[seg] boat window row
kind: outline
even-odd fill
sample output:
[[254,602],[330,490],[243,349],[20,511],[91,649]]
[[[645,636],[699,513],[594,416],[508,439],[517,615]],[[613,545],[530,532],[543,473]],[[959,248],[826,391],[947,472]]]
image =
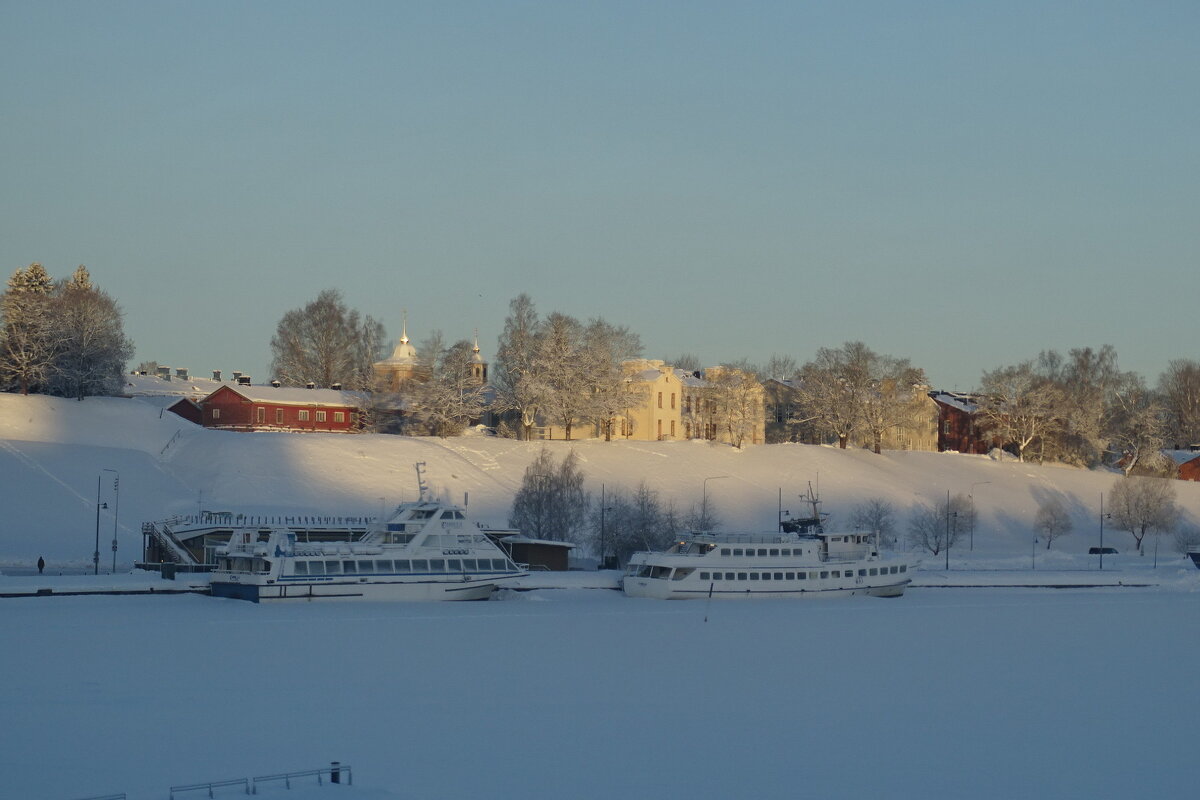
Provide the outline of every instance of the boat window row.
[[454,558],[450,559],[367,559],[353,560],[325,559],[296,559],[293,564],[293,574],[299,576],[326,575],[355,575],[423,573],[436,572],[465,573],[500,571],[512,571],[506,559],[464,559]]
[[726,547],[721,549],[720,555],[725,556],[760,556],[765,557],[772,556],[777,557],[782,556],[787,557],[804,555],[804,548],[730,548]]
[[[855,577],[856,569],[839,570],[801,571],[797,572],[789,571],[711,572],[701,571],[699,576],[702,581],[725,581],[744,580],[758,581],[774,580],[778,581],[813,580],[832,578]],[[906,573],[907,565],[887,567],[857,569],[857,577],[864,577]]]

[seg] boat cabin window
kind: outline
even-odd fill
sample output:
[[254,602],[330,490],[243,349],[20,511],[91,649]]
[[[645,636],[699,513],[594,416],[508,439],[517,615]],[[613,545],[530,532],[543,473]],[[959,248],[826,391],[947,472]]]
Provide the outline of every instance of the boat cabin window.
[[407,573],[412,571],[412,564],[410,560],[404,559],[398,559],[394,561],[394,571],[398,573]]
[[736,556],[742,556],[744,551],[740,548],[735,548],[733,551],[733,555]]
[[374,562],[370,560],[363,560],[358,563],[358,569],[359,573],[374,573]]
[[800,572],[798,573],[797,574],[797,579],[800,580],[805,580],[807,576],[805,572]]
[[820,578],[824,579],[829,577],[829,572],[827,571],[821,571],[820,574]]
[[795,573],[791,572],[787,572],[785,575],[785,579],[790,581],[795,579]]
[[340,574],[341,562],[336,560],[327,560],[324,562],[325,568],[325,573],[332,575]]
[[[429,569],[429,565],[427,559],[412,559],[412,572],[427,572]],[[396,562],[398,567],[400,562]]]
[[699,576],[702,581],[710,580],[710,573],[702,571]]
[[737,579],[743,581],[748,579],[748,574],[744,572],[740,572],[738,573],[737,574]]
[[433,572],[441,572],[445,570],[445,559],[429,559],[429,569]]
[[777,580],[783,580],[784,578],[784,574],[780,572],[776,572],[775,574],[774,572],[774,579]]
[[776,548],[772,548],[769,552],[770,557],[771,556],[778,556],[780,555],[780,551]]
[[344,574],[357,574],[357,563],[352,560],[344,560],[342,563],[342,570]]
[[462,568],[464,571],[473,572],[478,569],[475,559],[462,559]]
[[857,574],[861,577],[862,576],[866,576],[867,572],[866,569],[859,569]]
[[906,572],[907,566],[908,565],[903,565],[899,567],[899,572],[904,573],[902,572]]
[[293,575],[308,575],[308,562],[301,560],[293,562]]
[[726,572],[725,575],[725,580],[734,580],[735,578],[735,573],[731,572]]
[[320,575],[324,574],[324,562],[322,561],[317,560],[308,562],[309,575]]
[[877,568],[871,568],[869,571],[869,575],[871,576],[875,576],[879,573]]
[[377,559],[375,562],[375,569],[377,573],[388,573],[392,571],[392,564],[391,560],[381,560]]
[[730,556],[732,551],[731,552],[731,548],[721,548],[721,550],[720,555],[725,556]]
[[448,559],[446,563],[447,565],[447,570],[451,572],[461,572],[463,569],[461,559]]

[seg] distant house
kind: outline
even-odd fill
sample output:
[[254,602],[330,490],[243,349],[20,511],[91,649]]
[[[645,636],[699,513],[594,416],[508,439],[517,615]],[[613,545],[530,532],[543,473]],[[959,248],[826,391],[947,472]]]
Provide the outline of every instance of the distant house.
[[1200,481],[1200,444],[1186,450],[1166,450],[1162,452],[1175,466],[1177,479],[1190,481]]
[[936,405],[937,413],[937,448],[939,452],[953,451],[962,453],[987,454],[993,445],[990,436],[980,430],[977,417],[978,407],[977,396],[953,392],[931,391],[929,395]]
[[200,401],[201,423],[204,427],[243,431],[342,432],[352,432],[360,428],[362,397],[356,393],[333,389],[299,388],[253,385],[233,385],[225,384]]

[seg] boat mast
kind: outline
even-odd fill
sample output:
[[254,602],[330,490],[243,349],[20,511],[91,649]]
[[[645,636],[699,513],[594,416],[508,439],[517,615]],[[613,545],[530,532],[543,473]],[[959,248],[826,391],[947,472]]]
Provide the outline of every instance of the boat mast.
[[424,475],[425,462],[416,462],[415,466],[417,478],[419,494],[418,501],[424,501],[429,488],[425,482]]

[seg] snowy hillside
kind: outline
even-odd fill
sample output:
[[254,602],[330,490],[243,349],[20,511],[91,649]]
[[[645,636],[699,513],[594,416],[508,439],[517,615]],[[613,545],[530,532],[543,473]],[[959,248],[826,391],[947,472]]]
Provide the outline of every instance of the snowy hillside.
[[[868,451],[797,445],[755,446],[742,451],[703,442],[636,443],[592,441],[527,443],[478,435],[450,439],[324,434],[249,434],[204,430],[160,409],[160,404],[133,399],[93,398],[83,401],[0,393],[0,505],[5,511],[0,533],[0,565],[30,565],[41,555],[54,565],[90,565],[96,527],[96,494],[109,507],[100,511],[101,564],[110,563],[115,510],[119,544],[118,564],[129,565],[141,552],[141,522],[200,509],[271,513],[373,513],[416,495],[414,462],[425,461],[430,486],[455,501],[467,500],[476,519],[502,526],[524,469],[544,445],[559,456],[572,449],[579,455],[590,491],[636,486],[642,479],[682,511],[699,502],[706,477],[709,499],[728,529],[774,528],[781,491],[783,508],[801,513],[797,496],[811,482],[819,487],[824,509],[845,522],[853,505],[873,496],[891,501],[903,515],[913,503],[944,498],[946,492],[973,494],[979,513],[974,539],[974,557],[1029,556],[1030,526],[1040,499],[1060,493],[1071,512],[1076,532],[1054,544],[1055,551],[1081,553],[1096,542],[1100,494],[1110,490],[1116,474],[951,454],[891,452],[878,456]],[[1188,525],[1200,520],[1200,484],[1175,482]],[[1109,529],[1105,543],[1129,549],[1131,536]],[[113,491],[113,473],[120,475],[119,495]],[[1160,554],[1175,559],[1168,545]]]

